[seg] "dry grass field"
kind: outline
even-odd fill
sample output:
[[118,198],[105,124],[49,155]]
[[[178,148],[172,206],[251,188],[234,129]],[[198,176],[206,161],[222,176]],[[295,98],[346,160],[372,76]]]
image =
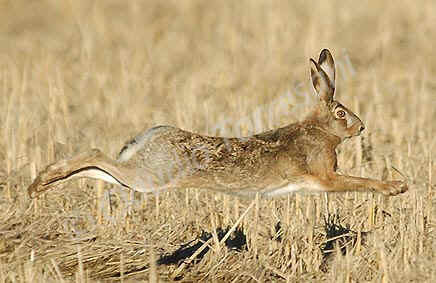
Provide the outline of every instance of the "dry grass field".
[[[436,41],[436,1],[431,1],[192,1],[109,1],[0,0],[0,282],[134,282],[138,281],[269,282],[431,282],[436,281]],[[308,105],[314,101],[309,82],[309,57],[317,57],[321,48],[330,48],[338,65],[337,98],[362,118],[367,127],[362,136],[347,141],[339,147],[339,168],[342,173],[385,179],[407,179],[410,185],[407,193],[391,198],[369,193],[321,194],[298,193],[275,199],[246,199],[194,189],[166,192],[158,195],[134,194],[105,183],[82,179],[48,192],[35,200],[29,199],[26,189],[38,172],[51,162],[96,147],[114,158],[125,141],[144,129],[155,125],[166,124],[209,135],[240,136],[275,128],[302,119]]]

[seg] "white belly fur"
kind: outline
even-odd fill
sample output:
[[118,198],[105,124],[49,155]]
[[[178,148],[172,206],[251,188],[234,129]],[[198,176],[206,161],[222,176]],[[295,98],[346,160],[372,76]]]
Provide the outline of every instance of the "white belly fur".
[[299,191],[299,189],[300,191],[303,187],[299,184],[290,183],[286,185],[281,187],[274,188],[264,192],[263,195],[270,197],[273,197],[282,195]]
[[101,170],[95,169],[87,169],[77,173],[75,177],[85,177],[102,180],[107,182],[110,183],[122,186],[122,184],[109,174]]

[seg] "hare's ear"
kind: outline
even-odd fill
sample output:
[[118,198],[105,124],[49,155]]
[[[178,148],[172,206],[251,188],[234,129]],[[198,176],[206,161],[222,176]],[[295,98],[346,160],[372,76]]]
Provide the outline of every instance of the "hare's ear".
[[312,59],[310,59],[311,65],[311,78],[313,86],[320,100],[325,101],[323,102],[330,103],[333,99],[334,91],[334,87],[331,83],[329,78],[325,71],[323,70],[317,62]]
[[323,49],[320,54],[319,58],[318,63],[327,75],[334,89],[335,85],[335,65],[334,60],[329,50],[327,49]]

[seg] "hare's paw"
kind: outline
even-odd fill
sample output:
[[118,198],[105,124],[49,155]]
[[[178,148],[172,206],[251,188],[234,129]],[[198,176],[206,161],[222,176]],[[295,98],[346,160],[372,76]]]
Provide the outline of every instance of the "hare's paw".
[[393,196],[402,193],[406,192],[408,189],[407,183],[406,183],[402,181],[389,181],[384,183],[383,189],[382,193],[386,195]]
[[29,197],[31,198],[35,198],[36,197],[42,192],[46,190],[44,183],[45,183],[43,174],[40,174],[27,189]]
[[28,189],[28,193],[31,198],[35,198],[37,196],[41,193],[49,189],[51,184],[65,177],[67,173],[65,169],[65,164],[61,161],[62,162],[55,163],[48,166],[45,170],[41,172],[29,187]]

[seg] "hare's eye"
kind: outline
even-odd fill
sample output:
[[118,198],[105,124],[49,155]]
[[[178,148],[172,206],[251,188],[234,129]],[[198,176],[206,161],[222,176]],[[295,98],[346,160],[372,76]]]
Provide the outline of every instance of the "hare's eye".
[[336,112],[336,114],[337,118],[342,119],[344,119],[346,115],[346,112],[344,110],[340,109],[339,108]]

